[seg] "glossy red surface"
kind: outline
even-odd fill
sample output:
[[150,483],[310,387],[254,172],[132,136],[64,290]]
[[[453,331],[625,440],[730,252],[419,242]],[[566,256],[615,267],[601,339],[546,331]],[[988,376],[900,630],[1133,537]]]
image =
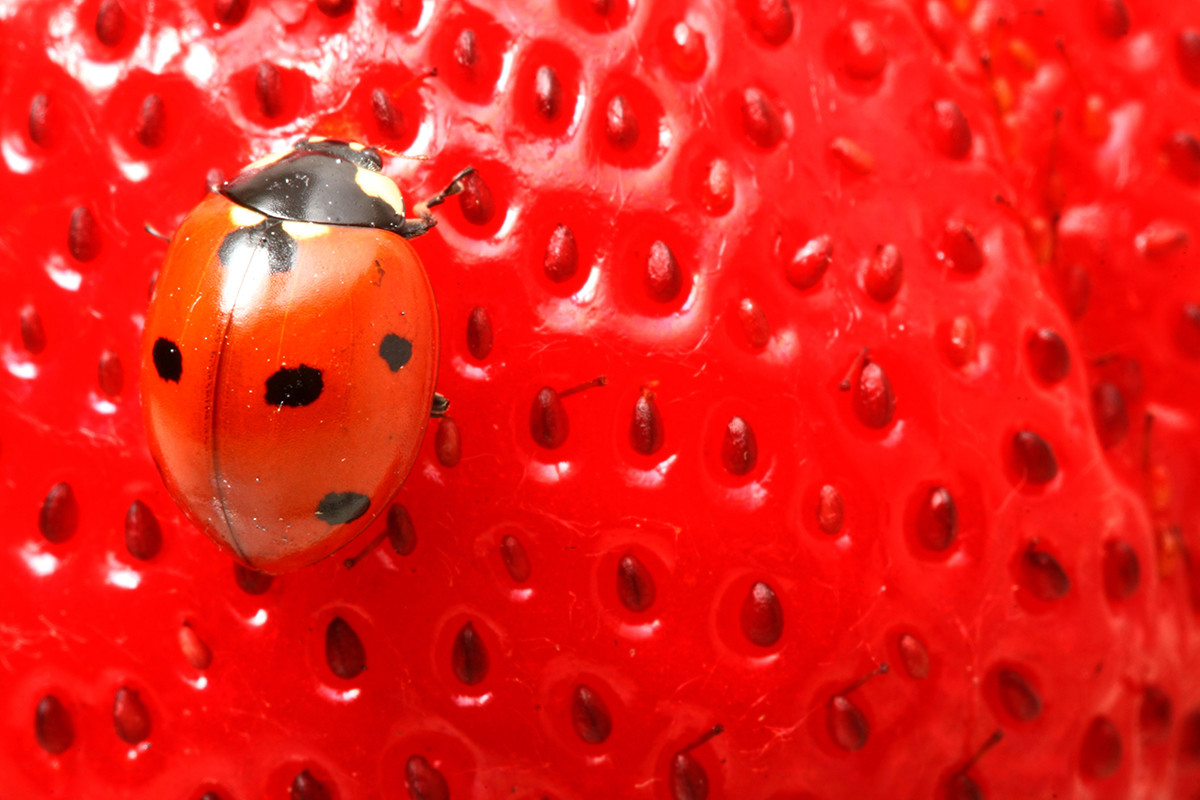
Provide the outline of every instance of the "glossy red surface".
[[[1200,113],[1194,10],[1182,2],[1129,3],[1126,33],[1109,23],[1123,2],[745,2],[358,3],[234,2],[137,4],[118,0],[17,4],[0,3],[0,178],[8,204],[0,237],[0,575],[0,792],[16,797],[317,797],[498,798],[926,798],[977,787],[989,797],[1191,798],[1200,782],[1197,584],[1188,554],[1200,543],[1200,457],[1195,398],[1200,379],[1200,277],[1191,266],[1200,204],[1177,132],[1195,132]],[[269,581],[236,570],[172,503],[150,458],[138,405],[139,347],[150,284],[166,250],[142,225],[171,232],[219,178],[311,131],[363,140],[431,159],[387,164],[408,198],[427,197],[467,163],[480,175],[418,245],[440,307],[439,390],[451,398],[454,433],[427,435],[397,502],[352,548],[386,537],[349,569],[340,557]],[[1097,436],[1092,388],[1103,380],[1121,391],[1131,421],[1125,437]],[[1065,377],[1048,383],[1027,342],[1048,327],[1070,353]],[[1012,442],[1026,430],[1047,444],[1057,471],[1035,486]],[[955,536],[927,537],[919,520],[935,489],[953,498]],[[864,277],[889,245],[904,258],[896,291],[875,297]],[[531,429],[531,409],[545,386],[560,395],[562,440]],[[946,230],[963,225],[980,249],[978,270],[947,266]],[[997,688],[1002,672],[1016,673],[1041,704],[1035,716]],[[895,406],[862,404],[884,374]]]

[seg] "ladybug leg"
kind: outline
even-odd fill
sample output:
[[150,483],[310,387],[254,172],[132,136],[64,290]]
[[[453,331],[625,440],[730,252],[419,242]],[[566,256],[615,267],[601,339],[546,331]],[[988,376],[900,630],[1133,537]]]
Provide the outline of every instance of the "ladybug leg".
[[436,418],[445,416],[450,404],[449,400],[442,394],[435,392],[432,403],[431,417]]
[[463,179],[476,172],[475,167],[467,167],[454,176],[447,186],[424,203],[423,207],[427,209],[439,205],[445,201],[448,197],[461,192],[464,188],[462,184]]
[[476,171],[473,167],[468,167],[454,176],[447,186],[428,200],[415,206],[414,210],[419,215],[419,219],[405,221],[400,233],[404,238],[409,239],[417,237],[427,232],[437,224],[429,209],[441,204],[449,197],[463,190],[462,180]]
[[162,233],[152,226],[150,223],[147,222],[143,225],[145,232],[158,239],[169,242],[171,237]]

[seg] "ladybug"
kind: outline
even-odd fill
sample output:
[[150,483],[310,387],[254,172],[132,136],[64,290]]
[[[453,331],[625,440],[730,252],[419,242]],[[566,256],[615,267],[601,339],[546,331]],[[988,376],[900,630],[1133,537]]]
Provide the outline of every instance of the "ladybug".
[[252,569],[275,573],[314,563],[349,542],[382,512],[412,468],[430,416],[444,413],[447,403],[435,390],[438,350],[437,309],[427,274],[410,240],[436,225],[428,210],[461,190],[468,168],[408,218],[398,185],[383,174],[379,151],[353,142],[311,138],[253,164],[208,196],[187,215],[172,238],[146,316],[142,358],[142,399],[149,446],[167,487],[188,517],[222,548]]

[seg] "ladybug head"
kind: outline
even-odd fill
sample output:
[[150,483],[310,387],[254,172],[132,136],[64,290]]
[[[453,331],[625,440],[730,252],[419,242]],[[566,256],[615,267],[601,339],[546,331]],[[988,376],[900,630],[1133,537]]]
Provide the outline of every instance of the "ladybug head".
[[382,171],[382,159],[379,152],[376,148],[353,142],[328,139],[321,137],[311,137],[297,141],[292,148],[297,151],[322,153],[346,160],[362,168],[377,172]]
[[404,200],[394,181],[382,173],[382,159],[378,150],[358,143],[315,137],[296,141],[291,150],[259,160],[221,187],[220,192],[238,204],[272,218],[335,225],[379,228],[402,234],[406,233]]

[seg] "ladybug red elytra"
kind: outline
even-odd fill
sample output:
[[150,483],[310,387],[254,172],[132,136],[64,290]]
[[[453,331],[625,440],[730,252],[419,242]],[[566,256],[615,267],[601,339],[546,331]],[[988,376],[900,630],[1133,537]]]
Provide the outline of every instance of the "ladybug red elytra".
[[355,143],[313,137],[253,164],[201,202],[174,232],[144,323],[142,399],[150,449],[169,490],[190,519],[221,547],[255,570],[276,573],[314,563],[349,542],[383,511],[413,466],[429,417],[445,411],[445,399],[435,393],[438,347],[437,311],[428,276],[409,240],[436,224],[428,210],[460,190],[466,169],[408,220],[398,186],[383,174],[378,150]]

